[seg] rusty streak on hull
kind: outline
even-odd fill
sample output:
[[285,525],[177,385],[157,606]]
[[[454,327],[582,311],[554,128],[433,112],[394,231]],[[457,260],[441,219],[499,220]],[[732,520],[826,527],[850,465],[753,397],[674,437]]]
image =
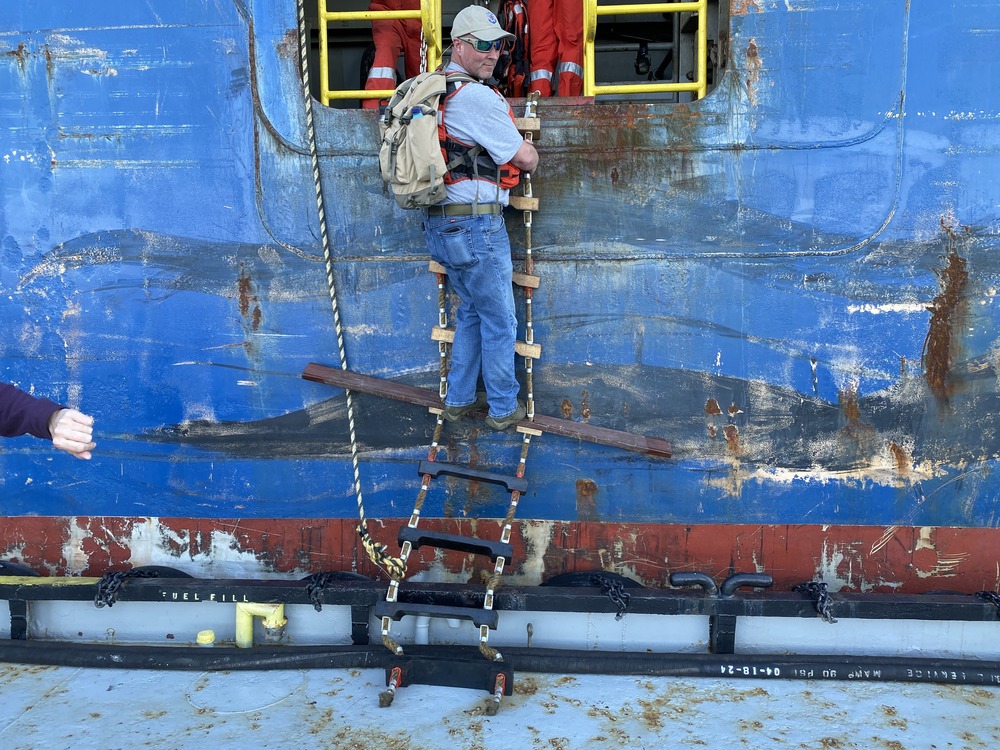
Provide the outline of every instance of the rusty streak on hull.
[[[920,593],[945,590],[968,593],[999,588],[996,558],[983,551],[1000,548],[1000,529],[983,528],[790,525],[680,525],[539,521],[526,520],[515,523],[513,565],[505,581],[515,585],[536,585],[566,572],[602,570],[616,572],[651,587],[666,588],[670,572],[704,572],[719,581],[736,572],[764,572],[774,577],[774,590],[786,590],[806,580],[824,580],[833,591]],[[354,519],[187,519],[127,517],[9,517],[0,533],[0,559],[24,565],[44,576],[94,576],[139,565],[166,565],[202,578],[244,578],[301,575],[322,571],[350,570],[374,578],[387,578],[371,564],[358,541]],[[412,571],[428,570],[427,580],[479,583],[490,572],[471,556],[425,548],[410,555]],[[465,535],[487,537],[499,531],[498,521],[428,519],[421,527]],[[394,551],[396,531],[404,519],[369,519],[376,537]]]

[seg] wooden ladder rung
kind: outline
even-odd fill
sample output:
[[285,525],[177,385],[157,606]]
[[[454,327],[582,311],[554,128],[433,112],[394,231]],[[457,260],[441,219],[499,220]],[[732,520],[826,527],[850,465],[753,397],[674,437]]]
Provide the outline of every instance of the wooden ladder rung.
[[[519,287],[526,288],[538,289],[540,285],[540,276],[521,273],[515,271],[513,274],[513,283]],[[429,270],[434,273],[447,275],[447,269],[433,260],[429,262]]]
[[524,211],[539,211],[539,199],[535,197],[529,197],[514,195],[509,195],[509,205],[512,209]]
[[[532,359],[540,359],[542,350],[540,344],[529,344],[523,341],[515,341],[515,352],[524,357]],[[431,336],[432,340],[453,343],[455,332],[450,329],[434,326]]]
[[513,283],[520,287],[527,288],[538,289],[540,284],[540,277],[534,275],[530,275],[517,272],[513,272]]
[[517,129],[524,135],[531,132],[533,141],[539,140],[541,135],[541,122],[539,117],[515,117],[514,120]]

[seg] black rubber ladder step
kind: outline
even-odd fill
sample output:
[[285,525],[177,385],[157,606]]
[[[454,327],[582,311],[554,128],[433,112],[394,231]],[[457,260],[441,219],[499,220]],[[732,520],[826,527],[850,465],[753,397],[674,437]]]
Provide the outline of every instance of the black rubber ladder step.
[[477,480],[502,486],[509,492],[517,491],[523,494],[527,492],[528,484],[526,479],[513,476],[504,475],[482,470],[474,469],[465,465],[436,461],[425,460],[419,461],[418,470],[419,475],[429,475],[434,478],[442,474],[473,480]]
[[480,656],[475,658],[436,657],[408,656],[404,655],[392,659],[385,668],[387,686],[392,681],[394,668],[398,668],[399,688],[414,684],[475,689],[481,689],[494,694],[497,689],[497,675],[503,675],[503,695],[512,695],[514,676],[512,668],[504,662],[490,662]]
[[511,544],[502,542],[420,529],[408,526],[404,526],[399,529],[398,543],[410,542],[411,546],[418,549],[423,546],[429,546],[480,555],[487,556],[494,562],[500,557],[504,558],[509,565],[513,554],[513,548]]
[[405,616],[424,616],[437,618],[470,620],[478,627],[485,625],[492,630],[496,629],[498,622],[498,611],[480,608],[414,603],[381,601],[375,605],[375,614],[377,618],[388,617],[394,621],[398,621]]

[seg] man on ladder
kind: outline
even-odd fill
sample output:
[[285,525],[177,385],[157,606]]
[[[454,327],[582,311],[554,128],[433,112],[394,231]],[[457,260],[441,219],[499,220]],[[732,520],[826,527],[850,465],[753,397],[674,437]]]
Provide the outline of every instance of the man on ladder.
[[[442,108],[440,132],[450,169],[446,177],[447,199],[428,210],[423,229],[431,257],[445,268],[461,303],[457,311],[454,343],[443,417],[453,422],[473,410],[489,407],[488,426],[504,430],[526,417],[526,407],[517,397],[519,389],[514,362],[516,322],[512,284],[512,257],[501,209],[509,203],[509,189],[518,183],[521,170],[532,171],[538,164],[537,150],[517,130],[509,104],[495,89],[480,82],[490,78],[505,40],[514,37],[502,29],[495,15],[482,6],[468,6],[457,14],[452,27],[453,52],[447,70],[464,73],[478,80],[451,83]],[[476,387],[481,370],[487,398],[477,397]]]

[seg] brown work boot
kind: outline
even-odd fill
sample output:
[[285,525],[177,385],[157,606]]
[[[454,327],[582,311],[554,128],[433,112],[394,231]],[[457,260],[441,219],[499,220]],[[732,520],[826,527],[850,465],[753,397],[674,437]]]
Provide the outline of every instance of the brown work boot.
[[496,430],[504,430],[520,421],[524,419],[526,415],[526,407],[524,403],[519,400],[517,403],[517,407],[513,413],[505,417],[499,418],[488,416],[485,421],[491,427]]
[[488,408],[487,393],[478,391],[475,402],[464,406],[445,406],[442,412],[442,419],[453,422],[459,420],[471,411],[484,411]]

